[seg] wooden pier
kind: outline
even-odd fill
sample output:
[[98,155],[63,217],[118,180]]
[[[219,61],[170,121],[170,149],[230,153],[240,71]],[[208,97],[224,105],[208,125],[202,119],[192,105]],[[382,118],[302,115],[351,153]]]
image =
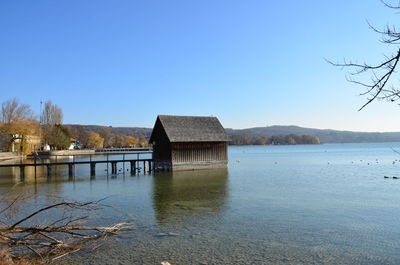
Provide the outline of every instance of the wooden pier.
[[[116,154],[114,153],[110,155],[115,156],[115,155],[122,156],[122,159],[109,159],[109,155],[108,153],[105,153],[93,155],[89,155],[89,159],[85,160],[77,161],[75,157],[79,155],[73,155],[72,161],[58,161],[58,157],[63,156],[63,155],[55,155],[55,162],[40,162],[39,164],[35,156],[34,162],[28,163],[0,164],[0,168],[13,167],[19,168],[21,178],[25,177],[25,167],[34,167],[35,176],[36,178],[36,171],[37,167],[47,167],[47,176],[50,177],[52,176],[52,171],[53,167],[62,166],[68,166],[68,176],[72,178],[75,174],[75,166],[78,165],[86,164],[90,166],[90,176],[96,176],[96,164],[107,164],[107,175],[109,164],[111,167],[111,174],[115,175],[118,173],[117,164],[119,163],[123,163],[124,173],[125,171],[125,163],[130,163],[130,173],[133,175],[139,173],[141,167],[143,169],[143,173],[150,173],[154,170],[152,158],[140,158],[140,155],[146,154],[150,154],[153,152],[136,152],[134,153],[122,153]],[[97,156],[98,155],[106,156],[106,159],[98,160],[92,160],[93,156]],[[126,155],[136,155],[136,158],[126,158]]]

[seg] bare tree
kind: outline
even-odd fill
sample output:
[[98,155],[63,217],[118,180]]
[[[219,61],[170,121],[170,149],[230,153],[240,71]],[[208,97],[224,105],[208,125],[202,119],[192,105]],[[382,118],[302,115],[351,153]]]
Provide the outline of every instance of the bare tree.
[[62,110],[60,107],[48,100],[45,103],[44,109],[43,109],[41,117],[41,123],[47,125],[58,125],[62,124],[63,116]]
[[9,100],[2,103],[0,115],[1,115],[1,121],[4,123],[11,123],[16,122],[21,120],[25,120],[32,119],[33,117],[33,113],[29,105],[25,104],[21,104],[18,99],[14,98]]
[[26,153],[30,153],[32,148],[29,142],[32,136],[38,135],[40,130],[39,125],[33,117],[33,113],[29,105],[25,104],[21,104],[18,99],[14,98],[9,100],[2,103],[0,113],[1,122],[0,131],[0,135],[2,139],[2,143],[0,143],[0,149],[7,149],[21,152]]
[[59,149],[66,149],[70,144],[70,134],[67,128],[62,126],[63,115],[62,110],[60,107],[48,100],[45,104],[44,108],[41,114],[41,120],[43,135],[42,135],[44,143],[49,144],[52,148]]
[[[367,102],[360,107],[359,111],[375,100],[387,100],[391,102],[394,102],[400,99],[400,95],[399,76],[396,70],[398,69],[400,57],[400,31],[394,26],[387,25],[381,30],[380,30],[368,23],[369,27],[375,32],[381,35],[381,43],[393,45],[393,52],[389,55],[384,55],[383,61],[374,64],[368,63],[357,63],[345,61],[342,63],[335,63],[327,61],[335,66],[337,66],[350,69],[348,78],[348,81],[355,83],[364,87],[365,91],[360,95],[367,96]],[[384,0],[380,1],[387,7],[391,9],[400,9],[400,2],[393,4]],[[370,81],[365,81],[365,74]],[[356,80],[355,76],[359,76]]]

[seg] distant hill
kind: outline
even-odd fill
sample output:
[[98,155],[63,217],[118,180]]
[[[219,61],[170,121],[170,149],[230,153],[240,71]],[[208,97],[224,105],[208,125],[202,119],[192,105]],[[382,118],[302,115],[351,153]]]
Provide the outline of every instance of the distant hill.
[[[351,143],[374,142],[400,142],[400,132],[386,132],[382,133],[376,132],[362,132],[344,131],[325,129],[319,129],[307,128],[296,126],[270,126],[266,127],[259,127],[244,129],[233,129],[227,128],[226,130],[229,135],[234,136],[246,135],[252,137],[265,137],[294,135],[308,135],[318,137],[322,143]],[[138,137],[142,136],[149,139],[153,128],[133,127],[117,127],[90,125],[70,125],[64,125],[72,131],[94,131],[100,133],[105,127],[109,129],[112,134]]]
[[68,128],[72,133],[80,131],[79,132],[74,134],[80,134],[78,133],[93,131],[97,133],[101,134],[104,129],[105,128],[109,130],[112,134],[128,136],[133,136],[137,138],[144,136],[147,139],[149,139],[151,134],[152,130],[151,128],[133,127],[116,127],[108,126],[88,125],[66,124],[67,125],[63,125]]
[[266,127],[259,127],[239,130],[235,129],[226,129],[230,135],[249,135],[257,137],[261,137],[282,136],[291,134],[300,135],[311,135],[319,138],[322,143],[350,143],[373,142],[393,142],[400,141],[400,132],[386,132],[382,133],[376,132],[363,132],[343,131],[326,129],[324,130],[321,129],[305,128],[297,126],[270,126]]

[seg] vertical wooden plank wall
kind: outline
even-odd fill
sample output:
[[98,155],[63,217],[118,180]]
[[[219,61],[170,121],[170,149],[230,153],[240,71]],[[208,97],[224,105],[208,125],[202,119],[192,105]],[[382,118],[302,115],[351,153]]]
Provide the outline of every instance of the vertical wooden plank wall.
[[227,161],[227,142],[206,142],[204,143],[172,143],[172,161],[175,163],[201,162],[222,161]]

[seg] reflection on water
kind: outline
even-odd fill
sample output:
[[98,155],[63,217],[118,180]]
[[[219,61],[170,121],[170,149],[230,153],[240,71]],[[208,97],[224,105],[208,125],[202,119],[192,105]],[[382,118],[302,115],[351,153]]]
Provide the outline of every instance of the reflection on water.
[[182,216],[193,217],[203,214],[218,213],[224,210],[226,202],[228,173],[227,169],[220,169],[216,170],[212,170],[190,171],[156,174],[153,179],[153,205],[155,212],[156,218],[159,224],[170,222],[177,222],[182,221]]

